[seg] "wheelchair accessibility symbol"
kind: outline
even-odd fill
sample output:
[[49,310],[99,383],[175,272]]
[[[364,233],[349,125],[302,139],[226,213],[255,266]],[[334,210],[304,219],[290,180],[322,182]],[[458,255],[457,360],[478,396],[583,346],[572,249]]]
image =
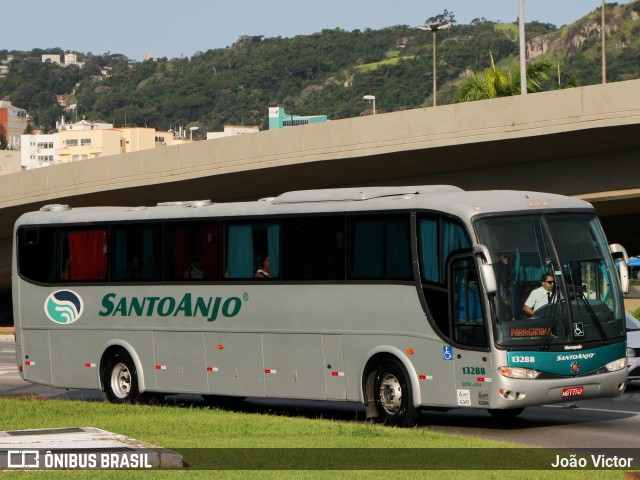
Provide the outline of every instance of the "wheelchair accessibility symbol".
[[451,346],[443,346],[443,359],[449,361],[453,360],[453,347]]

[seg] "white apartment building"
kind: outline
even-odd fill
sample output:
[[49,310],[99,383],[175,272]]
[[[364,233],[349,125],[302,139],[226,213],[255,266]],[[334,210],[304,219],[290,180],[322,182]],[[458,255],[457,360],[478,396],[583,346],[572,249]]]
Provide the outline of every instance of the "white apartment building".
[[20,162],[22,169],[32,169],[59,163],[59,158],[56,152],[59,148],[60,144],[60,138],[59,134],[36,134],[32,135],[21,135],[21,141],[22,145]]

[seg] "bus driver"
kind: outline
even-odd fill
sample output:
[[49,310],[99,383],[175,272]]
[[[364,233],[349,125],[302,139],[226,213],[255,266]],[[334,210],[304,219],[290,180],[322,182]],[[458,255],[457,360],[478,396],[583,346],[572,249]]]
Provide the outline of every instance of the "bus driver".
[[534,311],[545,305],[551,303],[554,295],[554,289],[555,281],[553,275],[547,274],[543,274],[541,281],[541,286],[533,290],[525,302],[522,310],[528,315],[533,315]]

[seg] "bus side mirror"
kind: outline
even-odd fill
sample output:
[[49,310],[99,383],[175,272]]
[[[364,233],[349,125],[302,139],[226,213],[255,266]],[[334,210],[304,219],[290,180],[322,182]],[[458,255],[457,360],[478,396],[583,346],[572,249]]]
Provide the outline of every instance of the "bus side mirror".
[[480,264],[480,274],[484,288],[487,294],[495,294],[497,291],[497,283],[494,270],[492,265],[486,264]]
[[609,247],[613,258],[618,261],[618,268],[621,282],[621,286],[623,293],[628,294],[630,281],[628,271],[628,255],[625,248],[619,244],[611,244]]
[[476,256],[481,257],[481,260],[479,264],[480,276],[485,290],[487,294],[494,294],[498,291],[497,282],[494,269],[493,268],[491,257],[488,249],[485,245],[479,244],[475,244],[473,247],[473,251]]

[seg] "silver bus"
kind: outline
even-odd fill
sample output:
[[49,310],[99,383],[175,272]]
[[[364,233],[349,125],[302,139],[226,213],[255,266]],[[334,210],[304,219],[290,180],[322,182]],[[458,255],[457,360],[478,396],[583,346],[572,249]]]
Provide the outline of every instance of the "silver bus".
[[[361,402],[369,417],[391,425],[414,425],[421,409],[476,408],[504,418],[517,415],[527,406],[622,395],[627,379],[625,315],[616,257],[627,257],[621,245],[609,246],[592,205],[576,199],[545,193],[509,191],[465,191],[453,186],[408,186],[295,191],[253,202],[215,203],[208,201],[163,203],[153,207],[110,207],[76,208],[55,204],[21,216],[14,227],[13,296],[17,360],[21,377],[30,382],[70,389],[102,389],[110,402],[142,402],[164,394],[195,393],[211,400],[256,397]],[[546,292],[544,305],[532,303]]]

